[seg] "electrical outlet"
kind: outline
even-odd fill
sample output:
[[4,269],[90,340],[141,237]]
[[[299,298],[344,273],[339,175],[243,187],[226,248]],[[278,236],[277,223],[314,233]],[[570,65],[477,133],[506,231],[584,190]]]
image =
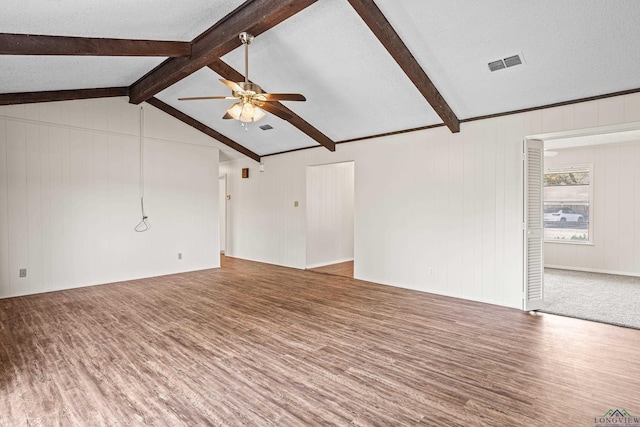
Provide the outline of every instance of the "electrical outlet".
[[299,202],[298,201],[294,201],[294,207],[298,207],[299,206]]
[[178,260],[182,260],[182,253],[178,253],[177,256],[178,254]]
[[428,275],[431,276],[434,274],[434,270],[433,267],[428,267]]
[[27,277],[27,269],[20,269],[19,272],[19,276],[20,278]]

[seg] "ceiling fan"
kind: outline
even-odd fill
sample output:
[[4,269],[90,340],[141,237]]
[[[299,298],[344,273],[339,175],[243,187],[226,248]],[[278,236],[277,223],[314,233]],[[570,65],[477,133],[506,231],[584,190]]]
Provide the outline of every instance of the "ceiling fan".
[[244,82],[235,82],[224,79],[219,80],[232,91],[232,96],[218,96],[188,97],[178,98],[178,100],[198,100],[221,99],[233,99],[238,101],[231,106],[222,118],[225,119],[235,119],[245,123],[259,120],[266,115],[264,110],[274,113],[281,118],[288,119],[291,115],[275,102],[280,101],[306,101],[306,99],[302,94],[288,93],[265,93],[260,86],[249,81],[248,76],[248,48],[254,37],[250,34],[246,32],[243,32],[238,35],[245,48],[245,78]]

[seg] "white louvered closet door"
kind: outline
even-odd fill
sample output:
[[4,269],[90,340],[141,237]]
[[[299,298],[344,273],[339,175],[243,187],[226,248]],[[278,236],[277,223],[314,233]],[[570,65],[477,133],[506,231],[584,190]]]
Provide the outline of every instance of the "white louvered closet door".
[[538,310],[543,307],[543,280],[544,276],[543,255],[543,148],[543,142],[538,140],[524,140],[524,258],[524,280],[523,309],[527,311]]

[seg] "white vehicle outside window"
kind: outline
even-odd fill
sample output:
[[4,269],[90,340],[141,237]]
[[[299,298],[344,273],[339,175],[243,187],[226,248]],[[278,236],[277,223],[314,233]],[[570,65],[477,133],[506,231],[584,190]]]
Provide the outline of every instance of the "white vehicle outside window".
[[545,169],[544,178],[544,242],[588,244],[592,242],[592,209],[591,205],[592,193],[593,167],[589,164],[586,165],[570,165]]

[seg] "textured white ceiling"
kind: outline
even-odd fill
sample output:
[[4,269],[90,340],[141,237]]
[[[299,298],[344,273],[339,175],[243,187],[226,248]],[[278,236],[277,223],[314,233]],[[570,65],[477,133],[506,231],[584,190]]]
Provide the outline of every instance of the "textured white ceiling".
[[103,1],[92,0],[1,0],[0,5],[0,32],[10,33],[90,37],[190,41],[241,4],[241,0],[110,0]]
[[164,58],[134,57],[84,57],[78,56],[66,57],[44,56],[0,56],[0,93],[29,92],[76,89],[99,88],[129,86],[164,60]]
[[[461,0],[375,0],[382,11],[460,119],[512,111],[620,91],[640,88],[640,0],[543,0],[536,2],[521,0],[484,0],[480,3]],[[335,141],[361,137],[441,123],[441,121],[346,0],[321,0],[256,38],[250,49],[250,78],[271,92],[300,92],[308,98],[306,103],[285,102],[286,106]],[[3,0],[0,4],[0,32],[142,39],[191,40],[244,2],[240,0],[135,0],[92,1],[84,0]],[[117,58],[0,56],[0,93],[121,86],[128,86],[165,58]],[[157,97],[257,153],[265,154],[318,145],[311,138],[271,114],[244,132],[236,121],[224,121],[220,118],[228,106],[226,101],[177,102],[176,97],[228,93],[211,70],[205,69],[160,93]],[[486,63],[518,53],[523,54],[526,64],[490,74]],[[244,73],[242,49],[238,49],[222,58],[239,71]],[[269,123],[276,129],[262,132],[256,126]]]
[[[640,2],[635,0],[620,0],[613,2],[598,0],[543,0],[539,1],[489,0],[474,2],[463,0],[376,0],[377,4],[457,115],[461,119],[521,109],[640,87]],[[490,73],[486,63],[522,52],[527,64]]]
[[[268,90],[275,92],[302,92],[309,100],[304,103],[290,103],[286,105],[334,140],[341,140],[434,124],[443,122],[436,114],[369,29],[345,0],[324,0],[316,3],[295,16],[256,38],[250,48],[250,78]],[[222,58],[239,71],[243,70],[243,56],[240,48]]]

